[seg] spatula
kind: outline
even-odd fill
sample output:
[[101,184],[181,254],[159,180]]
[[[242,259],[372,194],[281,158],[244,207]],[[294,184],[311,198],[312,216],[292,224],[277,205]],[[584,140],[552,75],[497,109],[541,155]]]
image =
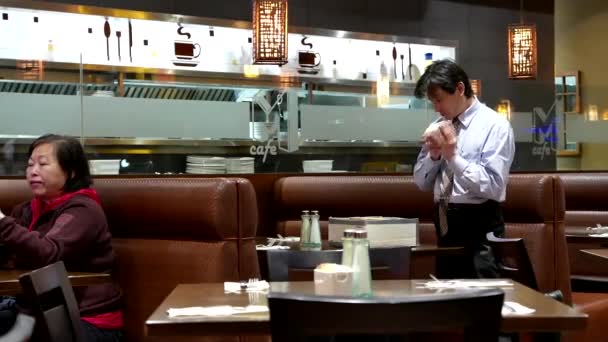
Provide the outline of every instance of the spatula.
[[109,45],[109,38],[111,34],[111,30],[110,25],[107,19],[108,18],[106,18],[104,26],[104,34],[106,38],[107,52],[107,57],[108,61],[110,60]]

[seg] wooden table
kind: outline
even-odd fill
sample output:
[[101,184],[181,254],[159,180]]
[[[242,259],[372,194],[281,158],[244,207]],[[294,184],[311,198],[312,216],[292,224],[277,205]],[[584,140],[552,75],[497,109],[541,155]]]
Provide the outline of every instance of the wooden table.
[[[19,276],[30,271],[28,270],[19,270],[13,269],[11,270],[0,270],[0,295],[12,295],[21,293],[21,286],[19,282]],[[68,276],[73,287],[78,287],[110,282],[112,281],[110,273],[97,273],[75,272],[68,272]]]
[[[242,314],[222,317],[208,317],[204,316],[169,318],[166,311],[170,308],[223,305],[246,306],[253,302],[257,304],[267,303],[265,294],[254,295],[246,293],[224,294],[223,283],[208,283],[204,284],[179,284],[152,314],[146,322],[147,335],[152,336],[195,336],[218,335],[269,335],[269,313]],[[520,284],[514,282],[514,286],[505,288],[505,300],[514,301],[537,311],[529,315],[504,314],[501,329],[506,332],[555,332],[584,329],[586,323],[587,315]],[[382,280],[373,282],[374,296],[407,296],[437,293],[435,291],[419,287],[420,283],[428,280]],[[314,294],[314,282],[277,282],[271,284],[271,291],[307,294]]]
[[568,243],[583,244],[595,244],[599,246],[604,245],[608,246],[608,236],[592,236],[586,233],[584,234],[575,234],[569,233],[571,234],[566,234],[566,240]]
[[604,262],[608,262],[608,248],[604,248],[600,249],[584,249],[579,251],[585,255],[592,257],[597,260],[601,260]]

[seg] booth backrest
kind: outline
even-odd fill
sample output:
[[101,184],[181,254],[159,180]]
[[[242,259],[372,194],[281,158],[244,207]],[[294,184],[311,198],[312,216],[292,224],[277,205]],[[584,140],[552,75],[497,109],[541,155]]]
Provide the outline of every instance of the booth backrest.
[[[435,243],[434,227],[432,223],[433,199],[431,193],[419,191],[411,176],[295,176],[279,179],[275,184],[275,210],[278,218],[276,224],[277,233],[285,235],[299,235],[300,217],[302,210],[319,210],[321,217],[322,235],[327,237],[327,220],[329,216],[392,216],[419,219],[420,243]],[[507,191],[507,200],[504,204],[504,215],[508,237],[523,237],[537,276],[539,285],[541,291],[562,290],[566,297],[566,301],[570,301],[570,289],[568,259],[563,223],[564,213],[563,189],[560,180],[552,175],[534,174],[510,175]]]
[[523,238],[536,275],[540,291],[548,292],[560,289],[564,294],[565,302],[571,303],[571,295],[569,260],[564,229],[564,191],[562,182],[559,178],[548,174],[516,174],[510,176],[507,188],[507,198],[503,206],[503,212],[506,225],[506,238]]
[[[589,233],[585,228],[594,227],[598,224],[608,227],[608,173],[560,173],[559,176],[564,185],[565,195],[565,234],[582,235]],[[570,239],[568,246],[570,258],[571,273],[575,276],[595,276],[608,277],[608,268],[605,263],[582,255],[578,250],[585,249],[600,248],[605,241],[593,241],[593,239]]]
[[25,179],[21,178],[19,179],[0,179],[0,208],[5,215],[10,215],[11,212],[14,206],[18,204],[29,200],[32,198],[32,194],[27,183]]
[[565,193],[565,202],[566,206],[565,216],[566,232],[576,233],[590,226],[595,227],[598,223],[608,227],[608,198],[606,194],[608,193],[608,173],[563,173],[558,175],[563,182]]
[[178,283],[186,283],[236,281],[254,276],[259,273],[255,251],[255,237],[257,222],[257,212],[254,189],[249,181],[235,178],[107,178],[97,180],[95,184],[103,204],[113,236],[113,243],[117,256],[116,279],[125,292],[126,319],[128,323],[127,336],[128,341],[138,340],[143,336],[145,320]]
[[[278,179],[275,184],[275,201],[277,206],[275,210],[278,219],[276,223],[277,233],[290,236],[299,236],[300,223],[302,210],[319,210],[321,217],[322,238],[327,238],[327,226],[329,216],[338,217],[363,216],[389,216],[411,218],[418,218],[421,226],[428,226],[428,231],[432,225],[433,205],[432,193],[423,192],[419,190],[410,176],[295,176]],[[427,242],[435,237],[424,234],[420,237],[422,242]]]

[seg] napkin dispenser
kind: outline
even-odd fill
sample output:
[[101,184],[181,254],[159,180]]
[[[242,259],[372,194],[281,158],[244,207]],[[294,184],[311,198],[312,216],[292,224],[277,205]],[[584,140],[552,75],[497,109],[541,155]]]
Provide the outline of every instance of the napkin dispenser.
[[366,216],[368,217],[348,217],[344,218],[334,217],[329,217],[328,234],[328,240],[331,245],[341,245],[344,230],[349,229],[365,229],[368,234],[368,239],[371,247],[386,247],[415,246],[419,244],[418,227],[418,218],[378,217]]
[[315,268],[314,273],[315,294],[318,295],[341,296],[352,296],[353,272],[352,267],[337,264],[323,263]]

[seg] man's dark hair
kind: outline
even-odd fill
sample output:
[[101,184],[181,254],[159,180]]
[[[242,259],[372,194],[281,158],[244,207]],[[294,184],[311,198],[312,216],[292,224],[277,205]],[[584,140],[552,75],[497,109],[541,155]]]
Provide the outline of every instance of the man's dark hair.
[[434,62],[426,68],[425,72],[418,81],[415,88],[414,95],[418,98],[424,98],[429,90],[434,87],[438,87],[450,94],[454,94],[457,88],[459,82],[463,82],[465,89],[464,95],[468,98],[473,97],[473,91],[468,76],[461,67],[454,62],[448,59],[442,59]]
[[87,158],[79,141],[70,137],[52,134],[46,134],[36,139],[30,146],[28,152],[28,158],[31,156],[35,148],[43,144],[52,144],[54,147],[55,155],[62,170],[66,173],[67,179],[63,189],[64,192],[69,193],[77,191],[81,189],[90,187],[92,183],[92,179]]

